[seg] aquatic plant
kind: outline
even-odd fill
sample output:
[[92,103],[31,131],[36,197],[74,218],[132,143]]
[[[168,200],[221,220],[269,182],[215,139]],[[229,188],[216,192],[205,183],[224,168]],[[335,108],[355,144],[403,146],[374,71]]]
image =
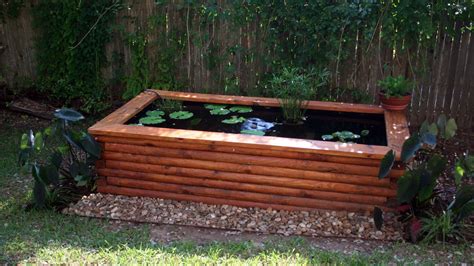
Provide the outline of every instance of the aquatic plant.
[[264,131],[256,130],[243,130],[239,132],[242,134],[255,135],[260,136],[264,136],[265,134],[265,132]]
[[248,106],[234,106],[228,109],[232,112],[243,113],[248,113],[253,111],[252,107]]
[[354,132],[348,131],[338,131],[333,133],[329,135],[323,135],[321,138],[324,140],[330,140],[337,139],[341,142],[346,142],[347,140],[351,140],[358,139],[362,136],[366,136],[371,132],[368,130],[362,130],[360,134],[361,135],[352,133]]
[[317,71],[313,69],[308,71],[298,68],[284,68],[281,72],[273,76],[273,77],[270,81],[271,88],[275,96],[279,98],[281,108],[282,108],[284,118],[286,123],[297,123],[303,121],[308,101],[315,96],[317,88],[326,84],[327,80],[327,70]]
[[165,113],[165,112],[158,109],[155,110],[149,111],[146,112],[146,114],[147,116],[160,117],[164,115]]
[[194,114],[192,112],[186,111],[177,111],[170,114],[169,115],[170,118],[179,120],[183,120],[191,118]]
[[213,115],[226,115],[230,113],[230,110],[223,108],[219,109],[214,109],[210,110],[210,114]]
[[160,109],[164,110],[168,112],[175,112],[180,111],[183,109],[183,105],[182,101],[179,101],[167,99],[163,99],[158,105]]
[[139,123],[145,125],[158,124],[162,123],[166,121],[166,119],[165,119],[160,116],[148,116],[139,119]]
[[224,109],[228,106],[225,105],[211,104],[206,104],[203,106],[207,109],[213,110],[214,109]]
[[232,116],[232,117],[228,119],[222,120],[222,123],[229,124],[236,124],[244,122],[246,119],[244,117]]

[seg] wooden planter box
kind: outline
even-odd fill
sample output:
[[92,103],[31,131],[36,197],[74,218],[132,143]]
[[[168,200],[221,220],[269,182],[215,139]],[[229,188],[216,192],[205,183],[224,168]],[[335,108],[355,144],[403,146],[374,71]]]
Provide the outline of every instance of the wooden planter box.
[[380,146],[263,136],[258,136],[151,127],[130,126],[123,124],[158,98],[156,91],[162,98],[209,103],[267,106],[280,106],[277,99],[147,90],[93,126],[89,130],[103,145],[102,159],[96,166],[101,178],[98,183],[98,192],[116,194],[201,202],[209,204],[225,204],[246,207],[255,207],[294,210],[324,209],[362,211],[373,210],[373,206],[386,206],[387,200],[396,194],[395,181],[402,173],[402,169],[394,169],[386,179],[381,180],[377,178],[380,161],[389,149],[394,149],[399,156],[403,141],[409,136],[406,118],[404,112],[384,111],[380,106],[310,101],[307,109],[384,114],[388,146]]

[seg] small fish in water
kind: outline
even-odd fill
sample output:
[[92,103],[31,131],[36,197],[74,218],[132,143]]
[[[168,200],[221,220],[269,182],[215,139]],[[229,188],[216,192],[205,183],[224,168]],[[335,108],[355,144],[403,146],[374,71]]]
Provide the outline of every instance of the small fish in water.
[[274,127],[274,123],[267,122],[259,118],[249,118],[242,124],[241,129],[242,130],[251,130],[266,131]]

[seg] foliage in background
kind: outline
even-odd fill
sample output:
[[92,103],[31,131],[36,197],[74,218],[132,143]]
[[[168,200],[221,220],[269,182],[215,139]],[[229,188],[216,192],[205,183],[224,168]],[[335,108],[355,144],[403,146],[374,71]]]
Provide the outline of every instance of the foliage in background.
[[7,18],[17,18],[25,4],[25,0],[0,0],[0,22],[5,23]]
[[[438,141],[445,141],[454,137],[457,129],[454,119],[447,119],[445,115],[440,115],[436,123],[425,122],[420,129],[404,142],[400,156],[401,160],[405,165],[406,169],[403,175],[397,180],[397,200],[400,205],[398,209],[403,215],[411,238],[414,242],[422,239],[426,242],[437,240],[445,241],[449,238],[458,240],[463,238],[463,235],[474,235],[473,228],[464,224],[463,220],[470,216],[474,211],[474,186],[462,183],[459,179],[456,194],[453,200],[447,207],[437,197],[436,187],[440,176],[445,170],[447,166],[447,159],[434,149]],[[392,149],[384,157],[381,164],[379,178],[386,178],[394,164],[395,158],[395,153]],[[413,160],[417,154],[426,153],[426,159],[419,161]],[[380,224],[381,217],[380,213],[374,219]]]
[[38,72],[39,76],[38,85],[41,91],[59,99],[65,100],[67,103],[78,99],[81,103],[81,109],[87,112],[98,112],[107,107],[106,102],[107,96],[104,90],[106,85],[102,76],[102,70],[107,64],[105,53],[105,45],[110,41],[110,22],[120,7],[120,2],[116,0],[74,0],[68,1],[42,0],[34,8],[34,23],[39,33],[36,42],[37,50]]
[[131,34],[127,37],[131,53],[131,74],[125,78],[126,88],[123,94],[123,99],[128,100],[136,96],[143,91],[149,88],[150,83],[149,78],[149,63],[147,58],[146,49],[148,40],[146,34],[137,29],[137,32]]
[[[86,131],[78,130],[72,127],[72,123],[85,119],[81,114],[71,109],[64,108],[57,110],[54,114],[56,119],[51,126],[41,131],[34,133],[31,129],[28,134],[23,134],[20,145],[19,163],[23,170],[31,174],[34,179],[33,198],[32,206],[36,208],[40,208],[63,207],[75,199],[80,198],[81,194],[79,187],[82,187],[85,192],[89,191],[93,188],[95,180],[95,175],[92,171],[93,166],[100,157],[101,147]],[[45,155],[49,159],[44,159]]]

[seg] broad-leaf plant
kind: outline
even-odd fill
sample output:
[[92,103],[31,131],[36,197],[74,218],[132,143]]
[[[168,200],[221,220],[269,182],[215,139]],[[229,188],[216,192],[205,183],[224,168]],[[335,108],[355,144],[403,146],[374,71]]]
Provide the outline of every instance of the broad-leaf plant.
[[[437,153],[434,149],[438,141],[445,141],[454,137],[457,127],[454,119],[447,119],[445,115],[440,115],[436,123],[429,124],[426,120],[419,130],[403,143],[400,158],[405,167],[405,172],[397,181],[397,198],[398,205],[397,210],[401,212],[404,219],[408,224],[407,228],[411,240],[415,241],[432,233],[424,230],[423,221],[430,217],[437,207],[436,188],[437,180],[447,167],[447,161],[442,155]],[[457,161],[454,167],[454,171],[457,187],[455,198],[448,206],[443,206],[443,213],[449,213],[450,221],[457,226],[474,211],[474,187],[470,185],[461,185],[461,178],[471,176],[474,172],[474,158],[467,155]],[[379,171],[379,179],[387,177],[395,162],[396,155],[394,150],[390,150],[382,160]],[[376,207],[374,213],[374,222],[379,230],[383,222],[381,209]],[[413,160],[417,154],[425,158],[420,162]]]
[[100,157],[101,151],[101,147],[90,134],[85,131],[77,129],[74,123],[84,119],[83,115],[73,109],[63,108],[55,111],[54,115],[55,119],[52,125],[41,131],[34,132],[31,129],[28,134],[23,134],[21,140],[19,158],[19,163],[23,172],[29,173],[34,180],[32,208],[47,208],[64,206],[76,198],[80,197],[85,192],[93,189],[95,178],[93,167],[95,163]]

